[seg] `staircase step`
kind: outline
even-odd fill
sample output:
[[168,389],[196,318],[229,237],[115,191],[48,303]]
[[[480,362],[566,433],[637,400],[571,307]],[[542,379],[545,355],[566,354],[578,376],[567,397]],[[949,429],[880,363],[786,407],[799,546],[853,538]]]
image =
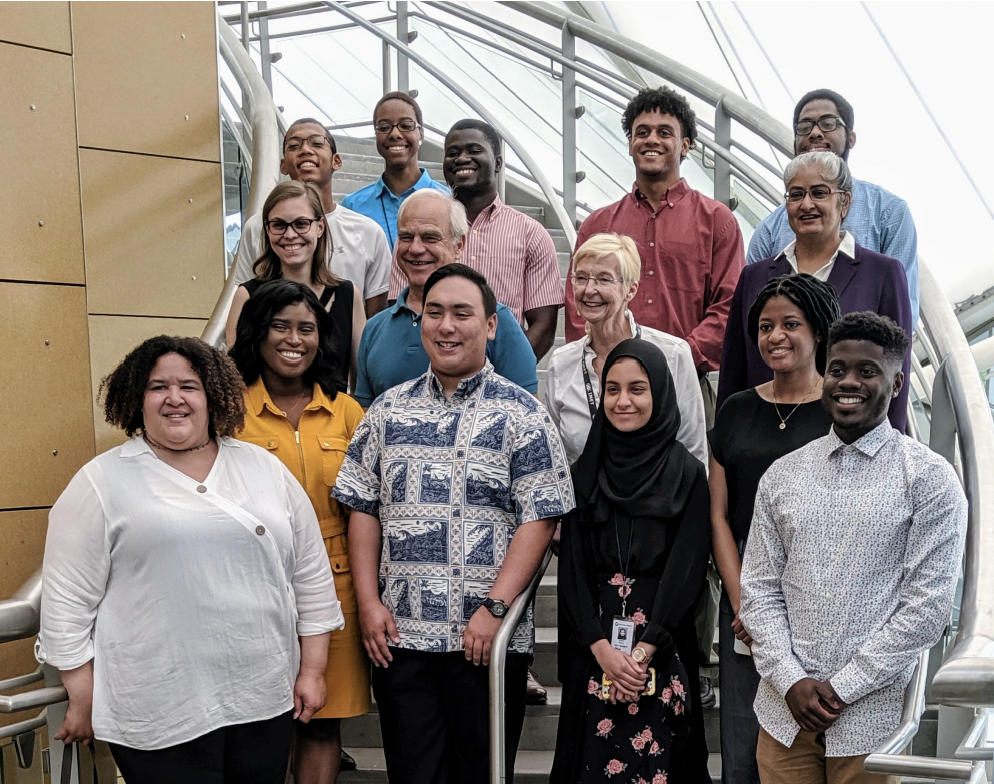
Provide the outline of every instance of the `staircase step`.
[[573,249],[566,237],[565,232],[561,229],[547,229],[555,244],[557,252],[565,252],[570,253]]
[[[342,772],[339,777],[339,781],[345,784],[352,782],[359,784],[378,784],[387,782],[386,767],[382,749],[348,749],[358,762],[358,770],[350,772]],[[516,756],[514,780],[517,784],[547,784],[551,771],[554,752],[550,750],[542,751],[532,751],[520,750]],[[710,754],[708,766],[713,784],[720,783],[721,764],[719,754]]]

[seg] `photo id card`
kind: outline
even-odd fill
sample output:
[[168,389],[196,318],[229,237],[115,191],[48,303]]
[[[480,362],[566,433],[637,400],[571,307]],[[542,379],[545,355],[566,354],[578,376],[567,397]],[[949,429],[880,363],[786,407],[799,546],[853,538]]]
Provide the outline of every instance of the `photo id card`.
[[611,646],[616,649],[628,654],[631,654],[634,642],[635,624],[633,620],[620,616],[614,616],[612,624],[612,633]]

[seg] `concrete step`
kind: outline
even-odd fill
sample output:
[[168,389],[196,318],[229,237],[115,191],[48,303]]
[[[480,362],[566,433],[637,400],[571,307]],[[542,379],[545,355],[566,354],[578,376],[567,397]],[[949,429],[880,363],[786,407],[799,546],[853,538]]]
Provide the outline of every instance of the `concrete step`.
[[569,272],[569,266],[571,255],[568,251],[557,251],[557,257],[560,273],[560,278],[565,286],[565,280]]
[[[338,780],[344,784],[379,784],[387,782],[386,767],[382,749],[348,749],[358,762],[358,770],[351,772],[342,772]],[[547,784],[551,771],[554,752],[550,750],[542,751],[533,751],[519,750],[516,758],[514,780],[516,784]],[[720,754],[709,754],[708,767],[713,784],[719,784],[721,771]]]
[[566,237],[565,232],[561,229],[548,229],[550,236],[552,237],[556,247],[557,252],[565,252],[570,253],[573,249]]

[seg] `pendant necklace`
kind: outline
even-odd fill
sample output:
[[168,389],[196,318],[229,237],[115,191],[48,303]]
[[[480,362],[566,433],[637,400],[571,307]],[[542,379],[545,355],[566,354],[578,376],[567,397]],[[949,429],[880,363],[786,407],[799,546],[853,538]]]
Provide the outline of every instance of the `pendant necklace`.
[[822,380],[819,378],[808,392],[799,403],[797,403],[787,416],[786,418],[781,416],[776,398],[775,383],[775,377],[772,383],[773,383],[773,401],[776,413],[780,421],[778,428],[781,430],[785,430],[787,421],[806,400]]

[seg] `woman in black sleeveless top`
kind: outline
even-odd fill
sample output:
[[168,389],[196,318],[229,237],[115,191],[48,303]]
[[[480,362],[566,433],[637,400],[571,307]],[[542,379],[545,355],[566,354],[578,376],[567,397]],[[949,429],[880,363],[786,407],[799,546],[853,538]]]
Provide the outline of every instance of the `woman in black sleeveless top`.
[[760,784],[756,755],[759,725],[753,706],[760,679],[748,650],[751,642],[739,619],[741,557],[749,532],[759,480],[774,461],[828,433],[833,421],[820,403],[829,325],[840,316],[840,303],[832,285],[803,273],[773,278],[760,292],[748,315],[748,332],[774,376],[774,380],[729,396],[718,411],[713,429],[708,435],[712,453],[710,474],[712,539],[714,556],[723,584],[719,610],[719,646],[722,777],[723,784]]
[[348,378],[354,383],[357,351],[365,321],[365,312],[355,288],[351,282],[335,276],[324,261],[328,256],[329,235],[318,190],[313,184],[289,180],[277,185],[266,200],[263,210],[262,254],[252,267],[256,277],[237,288],[229,313],[226,329],[226,342],[229,348],[234,344],[238,318],[245,303],[259,286],[268,281],[280,278],[293,280],[311,288],[328,311],[335,329],[335,338],[348,358]]

